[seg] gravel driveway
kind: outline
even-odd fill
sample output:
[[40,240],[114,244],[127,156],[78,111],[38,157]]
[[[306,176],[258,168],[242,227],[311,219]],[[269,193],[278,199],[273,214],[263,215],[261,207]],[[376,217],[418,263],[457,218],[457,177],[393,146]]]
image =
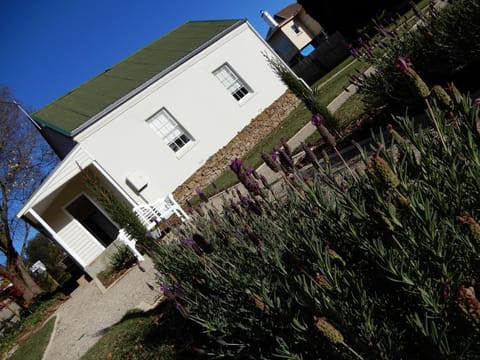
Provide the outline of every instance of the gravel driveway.
[[146,257],[142,264],[143,272],[136,266],[128,271],[126,275],[104,293],[98,288],[94,281],[85,286],[79,288],[72,293],[72,297],[61,306],[56,312],[57,320],[52,339],[44,355],[42,360],[73,360],[78,359],[108,331],[109,327],[118,322],[128,310],[136,308],[147,309],[153,305],[160,297],[156,280],[157,276],[150,259]]

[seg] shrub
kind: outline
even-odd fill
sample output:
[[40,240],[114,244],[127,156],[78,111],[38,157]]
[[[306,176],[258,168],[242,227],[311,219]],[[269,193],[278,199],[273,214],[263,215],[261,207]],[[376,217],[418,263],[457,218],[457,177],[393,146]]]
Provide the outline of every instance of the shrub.
[[137,261],[135,257],[127,246],[122,244],[122,245],[116,247],[117,251],[108,257],[109,263],[113,271],[119,271],[128,267],[134,262]]
[[398,57],[408,57],[421,77],[430,85],[443,84],[461,77],[470,81],[465,87],[477,87],[476,77],[472,76],[480,64],[480,10],[480,2],[476,0],[457,0],[448,4],[443,10],[439,11],[432,8],[424,14],[418,13],[417,30],[405,32],[402,26],[394,30],[377,26],[379,35],[368,43],[360,38],[358,44],[360,48],[351,50],[358,58],[368,62],[377,70],[368,76],[360,75],[353,75],[353,81],[359,84],[361,93],[365,102],[374,107],[381,107],[388,105],[390,109],[402,109],[406,106],[417,106],[421,102],[419,98],[412,95],[409,85],[405,78],[397,68]]
[[302,101],[305,106],[312,114],[312,115],[319,114],[324,118],[328,126],[336,128],[338,127],[338,122],[325,105],[324,107],[319,100],[321,95],[320,91],[316,88],[311,89],[307,84],[300,80],[294,73],[278,60],[267,57],[267,61],[274,72],[281,81]]
[[480,350],[480,303],[476,295],[479,291],[480,215],[479,202],[480,174],[478,110],[467,97],[455,96],[455,110],[442,110],[433,99],[428,115],[435,128],[419,128],[411,118],[397,119],[405,137],[391,128],[392,140],[377,139],[380,145],[371,157],[364,153],[366,172],[356,180],[323,170],[312,177],[291,175],[281,199],[274,200],[264,188],[263,195],[241,196],[226,200],[222,215],[210,209],[179,236],[178,241],[157,247],[154,260],[159,271],[164,275],[162,290],[176,305],[179,312],[201,326],[211,341],[203,345],[209,354],[236,358],[341,359],[430,359],[477,358]]
[[103,208],[120,227],[125,229],[130,236],[138,241],[137,243],[142,249],[146,244],[145,234],[146,230],[125,200],[115,195],[113,191],[105,186],[99,178],[91,171],[88,169],[82,172],[83,180],[85,185],[91,194],[101,204]]

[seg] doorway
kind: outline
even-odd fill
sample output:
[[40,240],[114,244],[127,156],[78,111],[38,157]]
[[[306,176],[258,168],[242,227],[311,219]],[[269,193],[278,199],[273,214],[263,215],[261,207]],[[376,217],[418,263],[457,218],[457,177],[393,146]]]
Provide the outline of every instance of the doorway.
[[105,247],[107,247],[117,238],[119,230],[117,226],[101,211],[97,208],[93,202],[89,200],[87,196],[81,195],[66,207],[67,212],[78,221]]

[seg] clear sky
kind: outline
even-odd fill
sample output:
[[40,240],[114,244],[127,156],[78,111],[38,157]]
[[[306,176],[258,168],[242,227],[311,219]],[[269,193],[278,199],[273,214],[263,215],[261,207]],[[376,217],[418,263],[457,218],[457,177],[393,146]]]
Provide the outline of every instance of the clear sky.
[[269,28],[260,16],[260,10],[268,10],[272,15],[295,0],[228,1],[212,0],[200,1],[176,0],[172,1],[144,0],[0,0],[0,85],[8,85],[18,102],[31,109],[36,110],[54,100],[185,22],[191,20],[247,19],[263,37]]

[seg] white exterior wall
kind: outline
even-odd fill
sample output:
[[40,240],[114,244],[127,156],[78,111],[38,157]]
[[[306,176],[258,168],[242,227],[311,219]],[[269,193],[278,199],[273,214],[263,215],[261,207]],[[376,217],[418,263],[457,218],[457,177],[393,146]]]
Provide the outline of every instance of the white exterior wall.
[[[191,175],[212,155],[222,147],[255,117],[287,90],[269,67],[263,55],[265,53],[272,57],[276,56],[251,27],[246,22],[203,51],[162,78],[81,133],[75,138],[130,196],[139,203],[151,202],[170,193]],[[150,127],[146,120],[162,108],[166,108],[194,139],[177,153],[173,152],[163,140]],[[239,102],[223,86],[212,73],[216,69],[225,63],[229,64],[253,92]],[[139,173],[147,180],[148,185],[139,196],[126,184],[126,177],[133,172]]]
[[[86,192],[85,186],[83,185],[81,177],[78,176],[71,180],[67,185],[54,199],[49,201],[48,207],[44,212],[40,214],[44,219],[63,241],[69,253],[74,253],[74,258],[79,261],[81,265],[85,267],[98,257],[105,249],[101,243],[91,234],[76,220],[65,211],[65,207],[82,193]],[[38,207],[42,208],[41,202]]]
[[[298,50],[300,50],[311,42],[313,39],[308,32],[307,28],[303,24],[292,19],[292,20],[281,26],[281,30],[290,41],[295,45]],[[292,28],[294,24],[302,31],[297,34]]]
[[60,229],[57,233],[69,248],[84,263],[80,265],[85,267],[95,260],[105,249],[78,221],[71,219],[67,224]]

